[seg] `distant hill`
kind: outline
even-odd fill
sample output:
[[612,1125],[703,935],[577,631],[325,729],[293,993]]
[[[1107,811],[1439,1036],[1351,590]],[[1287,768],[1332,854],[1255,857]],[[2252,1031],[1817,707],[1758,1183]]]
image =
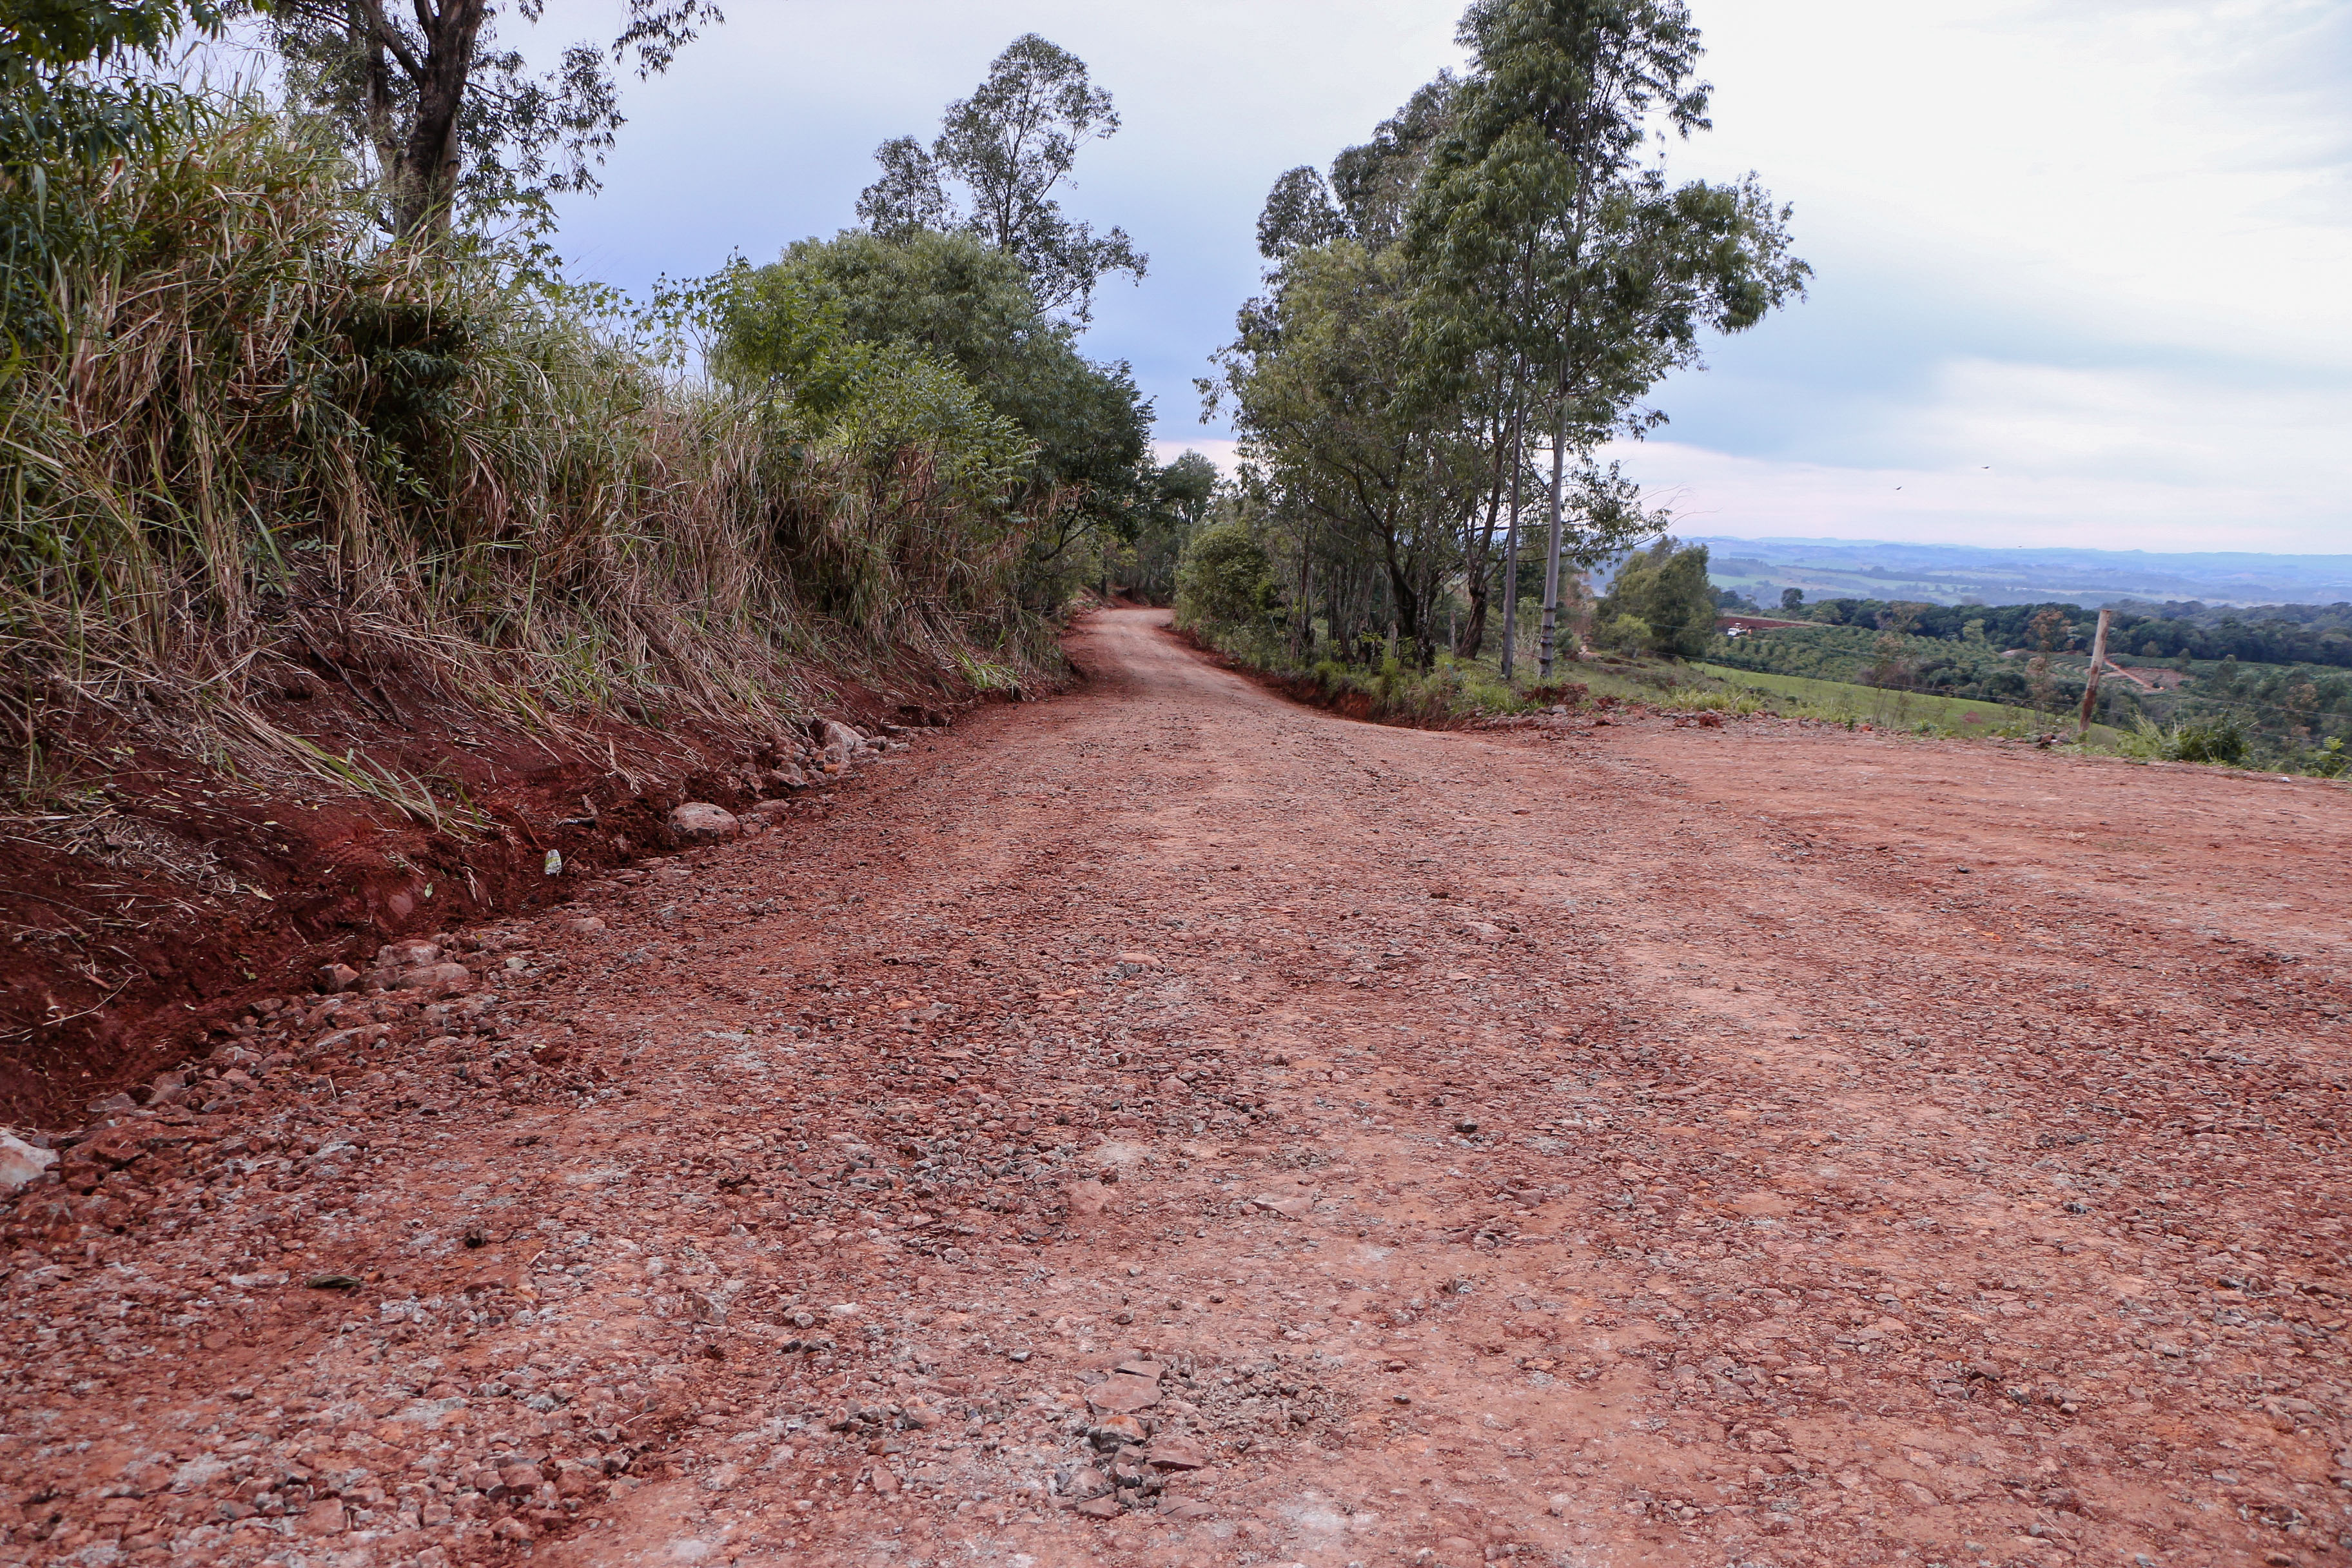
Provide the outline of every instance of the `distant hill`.
[[1710,548],[1710,575],[1717,587],[1737,589],[1769,607],[1788,586],[1801,588],[1809,600],[1845,597],[1997,605],[2056,601],[2093,607],[2128,599],[2153,603],[2196,601],[2208,605],[2334,604],[2352,600],[2352,555],[2291,555],[2231,552],[2169,553],[2059,548],[2008,549],[1832,540],[1690,538]]

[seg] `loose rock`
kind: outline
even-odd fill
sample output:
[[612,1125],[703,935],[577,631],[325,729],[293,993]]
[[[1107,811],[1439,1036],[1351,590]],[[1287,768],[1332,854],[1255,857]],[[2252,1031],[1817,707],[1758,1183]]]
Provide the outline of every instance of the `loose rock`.
[[11,1134],[0,1133],[0,1191],[13,1192],[33,1182],[57,1163],[58,1157],[54,1151],[34,1147]]
[[672,809],[667,819],[667,828],[673,841],[682,846],[719,842],[739,837],[741,826],[733,814],[716,805],[709,803],[686,803]]

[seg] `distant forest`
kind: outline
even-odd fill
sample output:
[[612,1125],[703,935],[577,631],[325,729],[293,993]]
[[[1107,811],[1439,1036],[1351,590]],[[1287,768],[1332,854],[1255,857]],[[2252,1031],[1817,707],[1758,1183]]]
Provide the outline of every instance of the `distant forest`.
[[[2191,601],[2113,607],[2107,654],[2118,665],[2179,671],[2182,680],[2154,690],[2111,679],[2098,692],[2098,714],[2110,724],[2170,726],[2168,754],[2336,773],[2352,744],[2352,604],[2213,608]],[[2098,614],[2077,604],[1946,606],[1845,597],[1805,605],[1793,590],[1768,613],[1735,593],[1715,594],[1724,609],[1769,614],[1807,623],[1739,637],[1716,637],[1706,658],[1733,668],[1990,700],[2050,713],[2071,710],[2083,697]]]
[[[2194,601],[2144,605],[2127,601],[2113,606],[2108,651],[2118,662],[2222,660],[2352,668],[2352,604],[2210,607]],[[2088,651],[2097,612],[2070,602],[2003,606],[1941,605],[1855,598],[1834,598],[1810,604],[1788,599],[1768,609],[1733,592],[1717,595],[1725,608],[1778,615],[1829,626],[1901,629],[1910,636],[2061,653]],[[2063,628],[2047,648],[2042,639],[2062,624]],[[2042,619],[2054,611],[2059,624]]]

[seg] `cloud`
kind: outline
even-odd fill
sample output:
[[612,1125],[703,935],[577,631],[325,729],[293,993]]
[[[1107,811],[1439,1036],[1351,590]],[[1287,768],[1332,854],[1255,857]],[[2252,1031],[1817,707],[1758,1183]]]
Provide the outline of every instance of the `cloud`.
[[1606,454],[1673,513],[1677,532],[1740,537],[1808,537],[2026,547],[2065,546],[2115,550],[2341,552],[2345,534],[2331,520],[2311,515],[2305,497],[2256,482],[2191,485],[2106,478],[1946,468],[1867,468],[1741,456],[1670,442],[1646,442],[1612,448]]
[[[1717,129],[1668,151],[1681,174],[1729,178],[1751,170],[1795,207],[1799,250],[1818,267],[1812,300],[1710,350],[1713,368],[1659,388],[1672,438],[1633,449],[1635,471],[1686,486],[1726,532],[1754,514],[1764,530],[1981,542],[2331,549],[2352,531],[2344,440],[2352,348],[2352,9],[2338,0],[1960,0],[1911,6],[1870,0],[1696,0]],[[1153,258],[1150,279],[1103,296],[1087,352],[1129,362],[1157,406],[1162,450],[1197,446],[1229,462],[1229,430],[1198,425],[1192,382],[1261,279],[1252,225],[1266,185],[1285,167],[1328,161],[1460,53],[1450,40],[1459,0],[1360,0],[1340,19],[1326,0],[1207,0],[1183,8],[1103,5],[1097,0],[773,0],[742,6],[655,82],[625,84],[625,127],[600,200],[568,203],[562,247],[590,274],[632,288],[846,225],[879,140],[929,131],[1012,37],[1034,28],[1081,55],[1118,99],[1125,129],[1081,155],[1073,215],[1126,227]],[[611,26],[612,0],[554,0],[536,38],[552,46]]]
[[1236,440],[1223,437],[1201,437],[1186,439],[1162,439],[1153,442],[1153,456],[1156,462],[1166,465],[1188,451],[1196,451],[1208,458],[1223,474],[1231,477],[1237,467]]

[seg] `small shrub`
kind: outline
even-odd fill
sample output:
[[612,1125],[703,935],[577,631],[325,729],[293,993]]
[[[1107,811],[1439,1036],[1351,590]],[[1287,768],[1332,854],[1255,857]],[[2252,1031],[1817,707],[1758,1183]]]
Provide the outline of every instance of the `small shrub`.
[[2245,761],[2250,742],[2244,731],[2235,718],[2223,718],[2201,722],[2177,724],[2168,738],[2168,751],[2174,759],[2186,762],[2235,765]]

